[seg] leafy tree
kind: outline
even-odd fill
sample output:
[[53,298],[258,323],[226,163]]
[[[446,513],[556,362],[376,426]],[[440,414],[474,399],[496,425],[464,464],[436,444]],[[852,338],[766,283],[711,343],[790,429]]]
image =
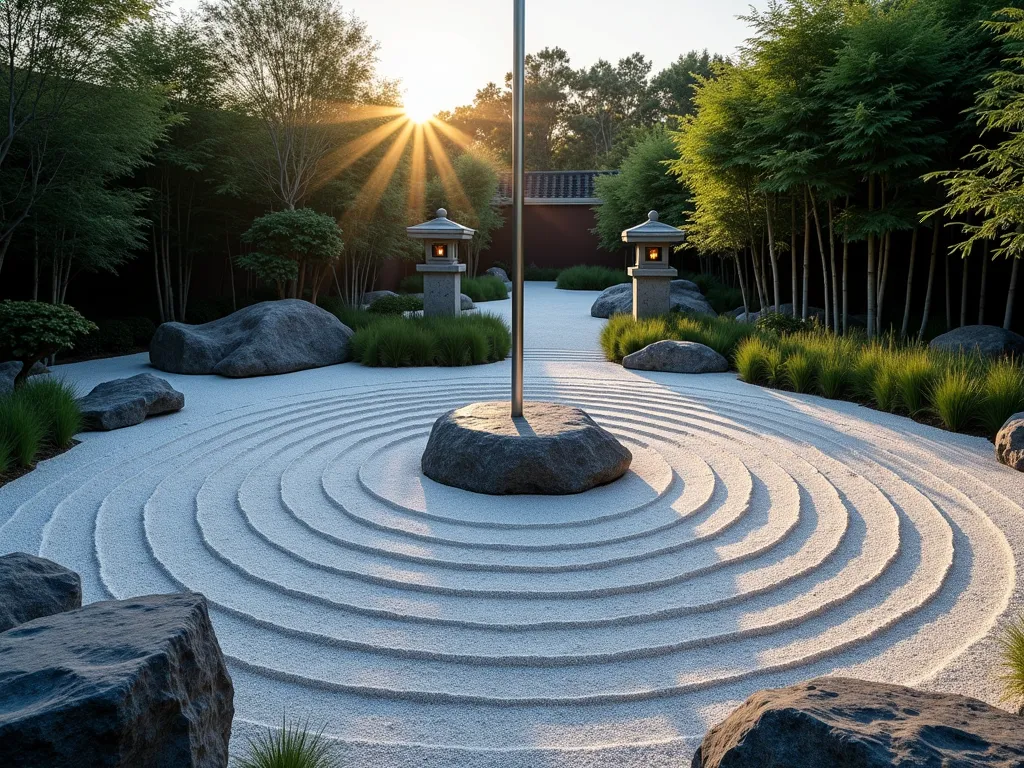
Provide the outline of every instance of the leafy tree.
[[490,245],[493,232],[500,228],[504,221],[499,209],[494,203],[499,183],[494,159],[481,149],[462,152],[453,162],[453,168],[460,193],[454,197],[448,195],[440,178],[433,179],[427,189],[428,213],[442,207],[449,211],[449,217],[468,227],[475,229],[476,233],[470,242],[466,259],[468,275],[473,276],[477,275],[480,253]]
[[326,282],[334,265],[340,257],[343,245],[341,229],[332,217],[307,208],[285,210],[267,214],[255,220],[252,225],[242,236],[243,241],[252,245],[255,250],[236,259],[240,267],[252,270],[259,278],[276,284],[279,297],[285,298],[287,283],[293,286],[292,297],[304,297],[306,287],[311,291],[311,302],[316,303],[320,291]]
[[331,150],[330,127],[344,117],[350,106],[372,99],[378,87],[374,80],[377,45],[369,35],[363,22],[343,13],[336,0],[211,0],[202,6],[209,51],[213,51],[224,76],[223,91],[225,102],[260,121],[267,137],[267,152],[255,157],[253,167],[275,198],[287,208],[294,209],[306,198],[318,180],[323,160]]
[[956,247],[965,258],[976,243],[993,244],[991,251],[993,258],[1001,256],[1013,259],[1004,323],[1005,329],[1010,327],[1021,258],[1024,253],[1024,9],[1008,8],[1000,12],[1001,18],[985,23],[1004,47],[1005,57],[1000,68],[988,77],[988,86],[979,92],[973,113],[984,135],[994,134],[1001,139],[993,146],[977,145],[965,159],[971,166],[949,173],[934,173],[932,178],[942,178],[948,194],[948,201],[941,210],[952,217],[977,214],[977,221],[956,222],[967,238]]
[[95,324],[87,320],[72,307],[35,301],[16,301],[6,300],[0,303],[0,347],[22,364],[21,371],[15,376],[14,389],[20,389],[27,380],[32,367],[42,360],[60,351],[73,348],[77,341],[98,328]]
[[711,55],[706,49],[700,52],[694,50],[682,55],[674,62],[651,79],[650,86],[651,95],[656,102],[659,111],[670,123],[671,127],[677,128],[676,118],[690,115],[694,112],[693,99],[693,91],[702,78],[706,79],[712,77],[716,71],[730,63],[728,59],[718,54]]
[[82,106],[81,100],[93,94],[79,85],[101,79],[108,45],[121,27],[131,19],[145,16],[152,4],[147,0],[6,0],[0,6],[0,98],[6,118],[0,133],[0,270],[17,228],[22,225],[61,172],[66,152],[54,147],[54,135],[67,132],[66,117]]
[[595,209],[597,233],[604,249],[614,252],[622,250],[621,231],[646,221],[648,212],[653,209],[659,212],[661,221],[674,226],[681,226],[686,219],[685,211],[690,208],[689,197],[673,177],[667,173],[668,166],[679,159],[676,147],[669,133],[661,125],[648,130],[644,136],[630,148],[621,168],[620,174],[603,176],[597,179],[597,194],[604,203]]

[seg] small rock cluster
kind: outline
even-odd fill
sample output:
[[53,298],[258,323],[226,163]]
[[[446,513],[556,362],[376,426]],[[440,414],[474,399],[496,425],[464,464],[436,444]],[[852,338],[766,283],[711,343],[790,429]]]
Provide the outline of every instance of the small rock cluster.
[[149,596],[82,605],[80,576],[50,561],[22,553],[0,556],[0,695],[0,751],[4,768],[82,768],[226,768],[233,713],[233,685],[209,618],[205,597],[194,593]]

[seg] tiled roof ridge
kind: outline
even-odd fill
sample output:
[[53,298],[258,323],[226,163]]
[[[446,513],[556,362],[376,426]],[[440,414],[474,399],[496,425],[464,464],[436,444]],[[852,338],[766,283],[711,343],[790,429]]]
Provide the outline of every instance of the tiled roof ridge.
[[[618,170],[555,170],[551,171],[526,171],[525,188],[525,197],[529,200],[553,200],[596,201],[595,181],[597,177],[618,174]],[[499,178],[499,187],[497,197],[504,200],[511,199],[511,173],[503,173]]]

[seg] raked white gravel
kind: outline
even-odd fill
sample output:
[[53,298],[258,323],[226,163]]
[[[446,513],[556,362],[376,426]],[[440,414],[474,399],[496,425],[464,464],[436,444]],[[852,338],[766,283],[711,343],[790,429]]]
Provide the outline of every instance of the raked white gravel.
[[[35,552],[81,572],[87,601],[190,588],[205,594],[236,685],[235,750],[256,727],[279,724],[283,713],[326,728],[346,766],[675,768],[686,763],[704,731],[753,691],[832,672],[1000,700],[996,628],[1022,607],[1017,567],[1024,553],[1024,476],[995,463],[991,444],[852,405],[746,386],[728,374],[693,376],[634,373],[603,361],[596,343],[603,322],[588,317],[594,294],[555,291],[549,283],[527,287],[527,397],[580,405],[629,445],[636,458],[631,474],[613,485],[564,498],[488,498],[440,486],[419,475],[419,456],[434,417],[455,406],[508,396],[509,362],[466,369],[375,370],[349,365],[249,381],[162,374],[187,396],[185,410],[123,431],[84,435],[82,444],[0,490],[0,550]],[[102,381],[150,370],[144,355],[57,367],[57,373],[85,390]],[[508,301],[482,307],[508,316]]]

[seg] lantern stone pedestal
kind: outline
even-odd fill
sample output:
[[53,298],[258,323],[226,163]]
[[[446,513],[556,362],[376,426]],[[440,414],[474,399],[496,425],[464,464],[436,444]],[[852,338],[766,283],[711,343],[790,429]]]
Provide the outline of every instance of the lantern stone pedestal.
[[558,404],[539,402],[525,402],[523,418],[512,418],[508,402],[482,402],[447,412],[435,422],[421,461],[422,472],[429,478],[445,485],[490,495],[534,494],[545,495],[576,494],[616,480],[628,471],[633,455],[613,435],[598,425],[581,409]]
[[416,266],[417,272],[423,275],[423,310],[424,316],[461,315],[461,275],[466,272],[466,265],[456,263],[454,264],[420,264]]
[[627,271],[633,282],[633,319],[641,319],[667,314],[671,308],[671,282],[679,273],[669,265],[669,253],[671,246],[682,242],[686,236],[681,230],[660,222],[657,211],[651,211],[647,222],[622,232],[622,241],[635,246],[635,265]]
[[437,210],[435,219],[407,228],[409,238],[424,241],[425,263],[417,265],[417,272],[422,274],[424,283],[423,316],[457,316],[461,314],[461,276],[466,270],[466,266],[458,262],[458,243],[471,240],[476,231],[448,219],[446,209]]

